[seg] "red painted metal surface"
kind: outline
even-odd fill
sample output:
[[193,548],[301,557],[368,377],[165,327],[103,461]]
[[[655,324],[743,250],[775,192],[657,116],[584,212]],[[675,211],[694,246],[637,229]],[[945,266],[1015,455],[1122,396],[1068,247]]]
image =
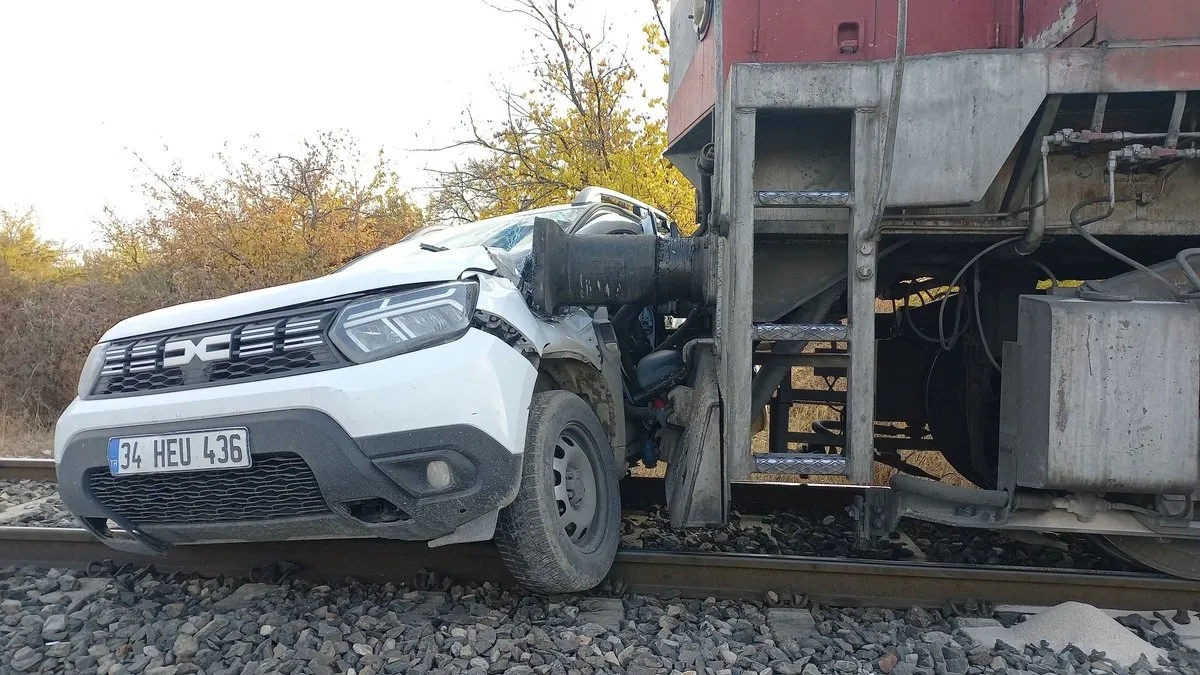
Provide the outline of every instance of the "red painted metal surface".
[[[725,54],[727,62],[829,62],[870,60],[890,57],[896,50],[895,32],[897,3],[893,0],[725,0]],[[1019,0],[917,0],[909,4],[908,54],[915,55],[964,50],[1016,46],[1018,34]]]
[[710,30],[710,35],[698,45],[681,83],[669,101],[667,127],[669,142],[673,143],[688,131],[712,109],[717,85],[714,75],[716,63],[715,47],[716,41],[712,36]]
[[[1019,0],[976,0],[972,2],[914,0],[909,2],[908,41],[908,54],[917,55],[975,49],[1015,47],[1019,36]],[[876,19],[875,59],[885,59],[893,57],[896,51],[897,1],[880,0],[877,4]]]
[[1097,41],[1112,42],[1130,40],[1163,40],[1200,39],[1200,3],[1195,0],[1097,0],[1099,4],[1099,15],[1097,25]]
[[1103,42],[1172,40],[1200,38],[1200,3],[1195,0],[1025,0],[1024,23],[1024,45],[1032,47],[1079,46]]
[[[668,128],[672,144],[712,109],[717,88],[734,62],[849,62],[892,58],[895,53],[896,0],[724,0],[723,25],[714,25],[696,51],[682,83],[669,103]],[[1200,0],[912,0],[909,4],[909,56],[971,49],[1081,47],[1104,43],[1200,40]],[[1191,49],[1184,55],[1165,45],[1151,45],[1135,50],[1109,49],[1102,72],[1068,74],[1067,80],[1079,77],[1088,81],[1079,91],[1103,91],[1107,85],[1126,90],[1157,91],[1200,88],[1200,80]],[[715,32],[721,31],[724,39],[723,72],[715,76]]]
[[1105,90],[1111,88],[1144,91],[1169,91],[1194,90],[1200,87],[1200,48],[1193,46],[1178,46],[1147,49],[1110,49],[1104,64]]

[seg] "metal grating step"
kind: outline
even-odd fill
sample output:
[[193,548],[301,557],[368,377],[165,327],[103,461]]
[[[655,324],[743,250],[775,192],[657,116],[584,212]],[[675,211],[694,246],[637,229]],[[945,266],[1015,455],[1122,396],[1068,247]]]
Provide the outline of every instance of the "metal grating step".
[[848,327],[841,324],[756,324],[754,328],[754,338],[758,340],[783,341],[823,342],[846,342],[848,338]]
[[844,456],[812,453],[766,453],[754,455],[757,472],[772,473],[814,475],[845,475],[847,467],[847,462]]
[[853,198],[851,193],[847,191],[758,191],[756,195],[756,206],[766,208],[850,208],[853,203]]

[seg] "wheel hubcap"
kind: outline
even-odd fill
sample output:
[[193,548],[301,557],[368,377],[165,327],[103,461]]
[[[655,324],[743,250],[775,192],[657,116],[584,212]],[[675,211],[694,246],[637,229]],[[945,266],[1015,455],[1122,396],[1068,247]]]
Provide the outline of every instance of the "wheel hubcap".
[[576,430],[568,429],[563,431],[555,446],[553,464],[554,490],[561,526],[568,539],[578,546],[584,545],[593,533],[598,504],[598,486],[595,469],[587,451],[587,440]]

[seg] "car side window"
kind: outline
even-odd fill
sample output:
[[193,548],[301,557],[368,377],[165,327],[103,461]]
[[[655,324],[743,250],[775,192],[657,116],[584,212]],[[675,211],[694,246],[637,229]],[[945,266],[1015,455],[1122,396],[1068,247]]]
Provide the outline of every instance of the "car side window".
[[642,234],[643,230],[641,223],[628,216],[614,212],[601,212],[592,218],[575,232],[579,234]]

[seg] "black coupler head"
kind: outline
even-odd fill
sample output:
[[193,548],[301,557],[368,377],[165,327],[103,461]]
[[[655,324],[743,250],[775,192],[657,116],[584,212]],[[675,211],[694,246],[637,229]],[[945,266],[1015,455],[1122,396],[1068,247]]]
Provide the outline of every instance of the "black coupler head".
[[564,234],[558,222],[545,218],[536,218],[534,223],[528,292],[533,309],[549,314],[563,306],[582,305],[609,305],[680,300],[711,303],[709,270],[716,268],[710,261],[714,248],[707,237],[691,238],[664,238],[653,235],[611,234]]

